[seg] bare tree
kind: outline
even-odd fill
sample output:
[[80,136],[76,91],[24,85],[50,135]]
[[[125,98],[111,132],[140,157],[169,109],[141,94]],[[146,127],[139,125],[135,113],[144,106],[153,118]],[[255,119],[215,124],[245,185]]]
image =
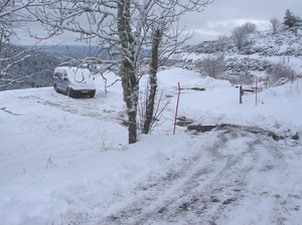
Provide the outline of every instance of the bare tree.
[[240,50],[245,46],[247,41],[246,38],[246,34],[243,28],[241,27],[236,27],[232,32],[232,37],[235,44],[238,50]]
[[249,34],[254,33],[256,30],[257,29],[256,24],[255,24],[251,22],[247,22],[245,23],[241,26],[244,31],[244,33]]
[[0,3],[0,79],[4,80],[7,74],[8,74],[10,69],[15,65],[23,61],[30,56],[29,54],[30,50],[26,50],[13,54],[7,54],[7,52],[11,51],[11,47],[10,42],[11,37],[16,35],[16,31],[26,23],[32,21],[28,14],[25,13],[25,10],[30,7],[36,6],[35,0],[2,0]]
[[247,35],[252,33],[256,31],[256,25],[252,23],[248,22],[241,26],[234,28],[233,32],[232,33],[232,37],[235,44],[238,49],[238,50],[242,50],[242,48],[248,44],[247,39]]
[[224,50],[225,52],[225,48],[227,44],[228,38],[224,35],[218,35],[217,40],[217,46],[218,50],[223,52]]
[[151,38],[151,59],[149,75],[149,88],[148,92],[149,94],[146,103],[146,110],[144,123],[142,132],[147,135],[150,131],[151,126],[156,118],[154,111],[156,92],[157,94],[157,73],[158,69],[171,54],[180,46],[187,40],[191,37],[189,33],[182,39],[180,39],[180,35],[183,30],[177,26],[181,16],[188,12],[193,11],[199,11],[204,10],[202,9],[214,1],[209,0],[197,1],[179,1],[169,0],[167,1],[160,1],[159,13],[152,19],[152,23],[146,25],[151,26],[151,33],[147,36]]
[[270,19],[270,25],[272,32],[272,34],[276,34],[279,29],[281,24],[279,19],[275,17],[274,17]]
[[[40,3],[45,3],[45,7],[38,7],[30,12],[46,29],[49,36],[57,35],[65,31],[70,31],[79,34],[79,40],[97,40],[98,44],[107,48],[110,53],[112,63],[120,63],[120,73],[123,89],[123,96],[126,104],[128,117],[128,123],[129,143],[135,143],[137,140],[137,112],[139,89],[139,83],[142,73],[140,65],[144,56],[144,50],[151,49],[150,82],[150,100],[147,101],[148,112],[153,111],[151,105],[154,105],[154,95],[157,89],[156,76],[157,70],[164,51],[166,56],[170,54],[178,46],[180,42],[178,38],[181,31],[178,27],[178,22],[181,15],[188,12],[201,10],[214,0],[192,0],[188,1],[180,0],[147,0],[143,1],[131,0],[97,0],[85,1],[63,0],[58,1],[42,0],[36,0]],[[101,63],[100,58],[90,58],[88,63]],[[146,122],[151,119],[153,112],[147,115]],[[148,133],[149,129],[145,126],[144,133]],[[87,64],[87,59],[81,63]]]

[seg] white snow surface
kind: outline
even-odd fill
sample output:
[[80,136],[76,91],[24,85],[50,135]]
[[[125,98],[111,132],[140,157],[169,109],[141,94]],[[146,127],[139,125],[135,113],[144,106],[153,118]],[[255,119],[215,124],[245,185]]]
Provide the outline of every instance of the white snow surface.
[[[258,94],[257,106],[254,94],[243,95],[243,103],[239,104],[238,89],[226,81],[204,78],[194,72],[176,68],[162,71],[158,75],[159,89],[163,94],[162,104],[170,102],[151,135],[140,135],[138,144],[127,145],[128,132],[122,121],[127,120],[120,82],[115,83],[105,95],[101,78],[97,80],[97,93],[95,98],[75,99],[57,93],[51,88],[46,88],[6,91],[0,92],[0,222],[5,225],[80,224],[226,224],[302,224],[302,153],[301,140],[292,140],[292,135],[302,135],[302,85],[301,80],[278,87],[264,90]],[[181,87],[178,117],[190,119],[196,124],[234,124],[236,127],[200,133],[187,132],[185,126],[176,126],[176,134],[172,135],[177,95],[178,81]],[[258,127],[270,132],[258,134],[239,128],[242,127]],[[272,132],[286,138],[276,141],[268,133]],[[108,79],[114,81],[117,77],[112,73],[107,73]],[[147,79],[143,78],[141,89],[143,91]],[[195,87],[205,88],[205,91],[191,90]]]

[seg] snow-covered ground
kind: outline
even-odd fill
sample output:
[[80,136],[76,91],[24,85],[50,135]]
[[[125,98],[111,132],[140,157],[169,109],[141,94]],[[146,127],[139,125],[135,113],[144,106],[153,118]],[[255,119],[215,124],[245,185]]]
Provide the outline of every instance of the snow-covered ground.
[[[159,77],[159,87],[163,92],[162,103],[169,102],[161,119],[151,135],[141,136],[138,144],[127,145],[127,128],[122,124],[126,118],[120,82],[109,88],[108,94],[104,93],[102,81],[98,79],[98,89],[95,99],[73,99],[57,93],[51,88],[31,89],[0,92],[0,212],[1,224],[9,225],[74,224],[90,225],[101,224],[224,224],[302,224],[302,149],[301,145],[302,125],[302,81],[298,80],[291,84],[265,90],[258,95],[257,107],[254,94],[243,95],[243,104],[239,104],[238,90],[227,82],[202,77],[197,73],[177,68],[160,72]],[[176,135],[172,135],[178,81],[182,86],[178,117],[192,121],[196,124],[234,124],[239,126],[229,126],[203,133],[188,132],[184,126],[176,126]],[[269,131],[285,138],[277,141],[272,138]],[[261,128],[267,132],[250,132],[255,128]],[[205,91],[192,90],[194,87],[205,88]],[[107,77],[113,81],[116,77],[109,73]],[[299,141],[291,138],[295,135],[300,137]]]

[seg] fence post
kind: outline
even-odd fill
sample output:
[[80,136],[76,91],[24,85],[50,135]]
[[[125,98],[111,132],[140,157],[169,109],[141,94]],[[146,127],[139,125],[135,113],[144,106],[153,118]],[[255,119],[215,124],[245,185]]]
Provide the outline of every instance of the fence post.
[[239,88],[239,104],[242,104],[242,98],[243,94],[242,85],[240,85]]
[[258,97],[258,78],[256,75],[256,83],[255,87],[256,85],[255,90],[255,104],[257,107]]

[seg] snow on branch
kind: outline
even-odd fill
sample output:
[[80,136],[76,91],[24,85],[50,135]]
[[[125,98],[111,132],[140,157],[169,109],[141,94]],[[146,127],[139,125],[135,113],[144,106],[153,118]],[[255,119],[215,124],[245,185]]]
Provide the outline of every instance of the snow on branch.
[[30,57],[31,57],[31,54],[27,54],[32,50],[25,50],[18,53],[17,54],[10,57],[4,58],[0,58],[0,62],[9,62],[2,70],[1,68],[0,75],[0,79],[4,77],[8,74],[8,70],[14,66],[15,65],[25,60]]

